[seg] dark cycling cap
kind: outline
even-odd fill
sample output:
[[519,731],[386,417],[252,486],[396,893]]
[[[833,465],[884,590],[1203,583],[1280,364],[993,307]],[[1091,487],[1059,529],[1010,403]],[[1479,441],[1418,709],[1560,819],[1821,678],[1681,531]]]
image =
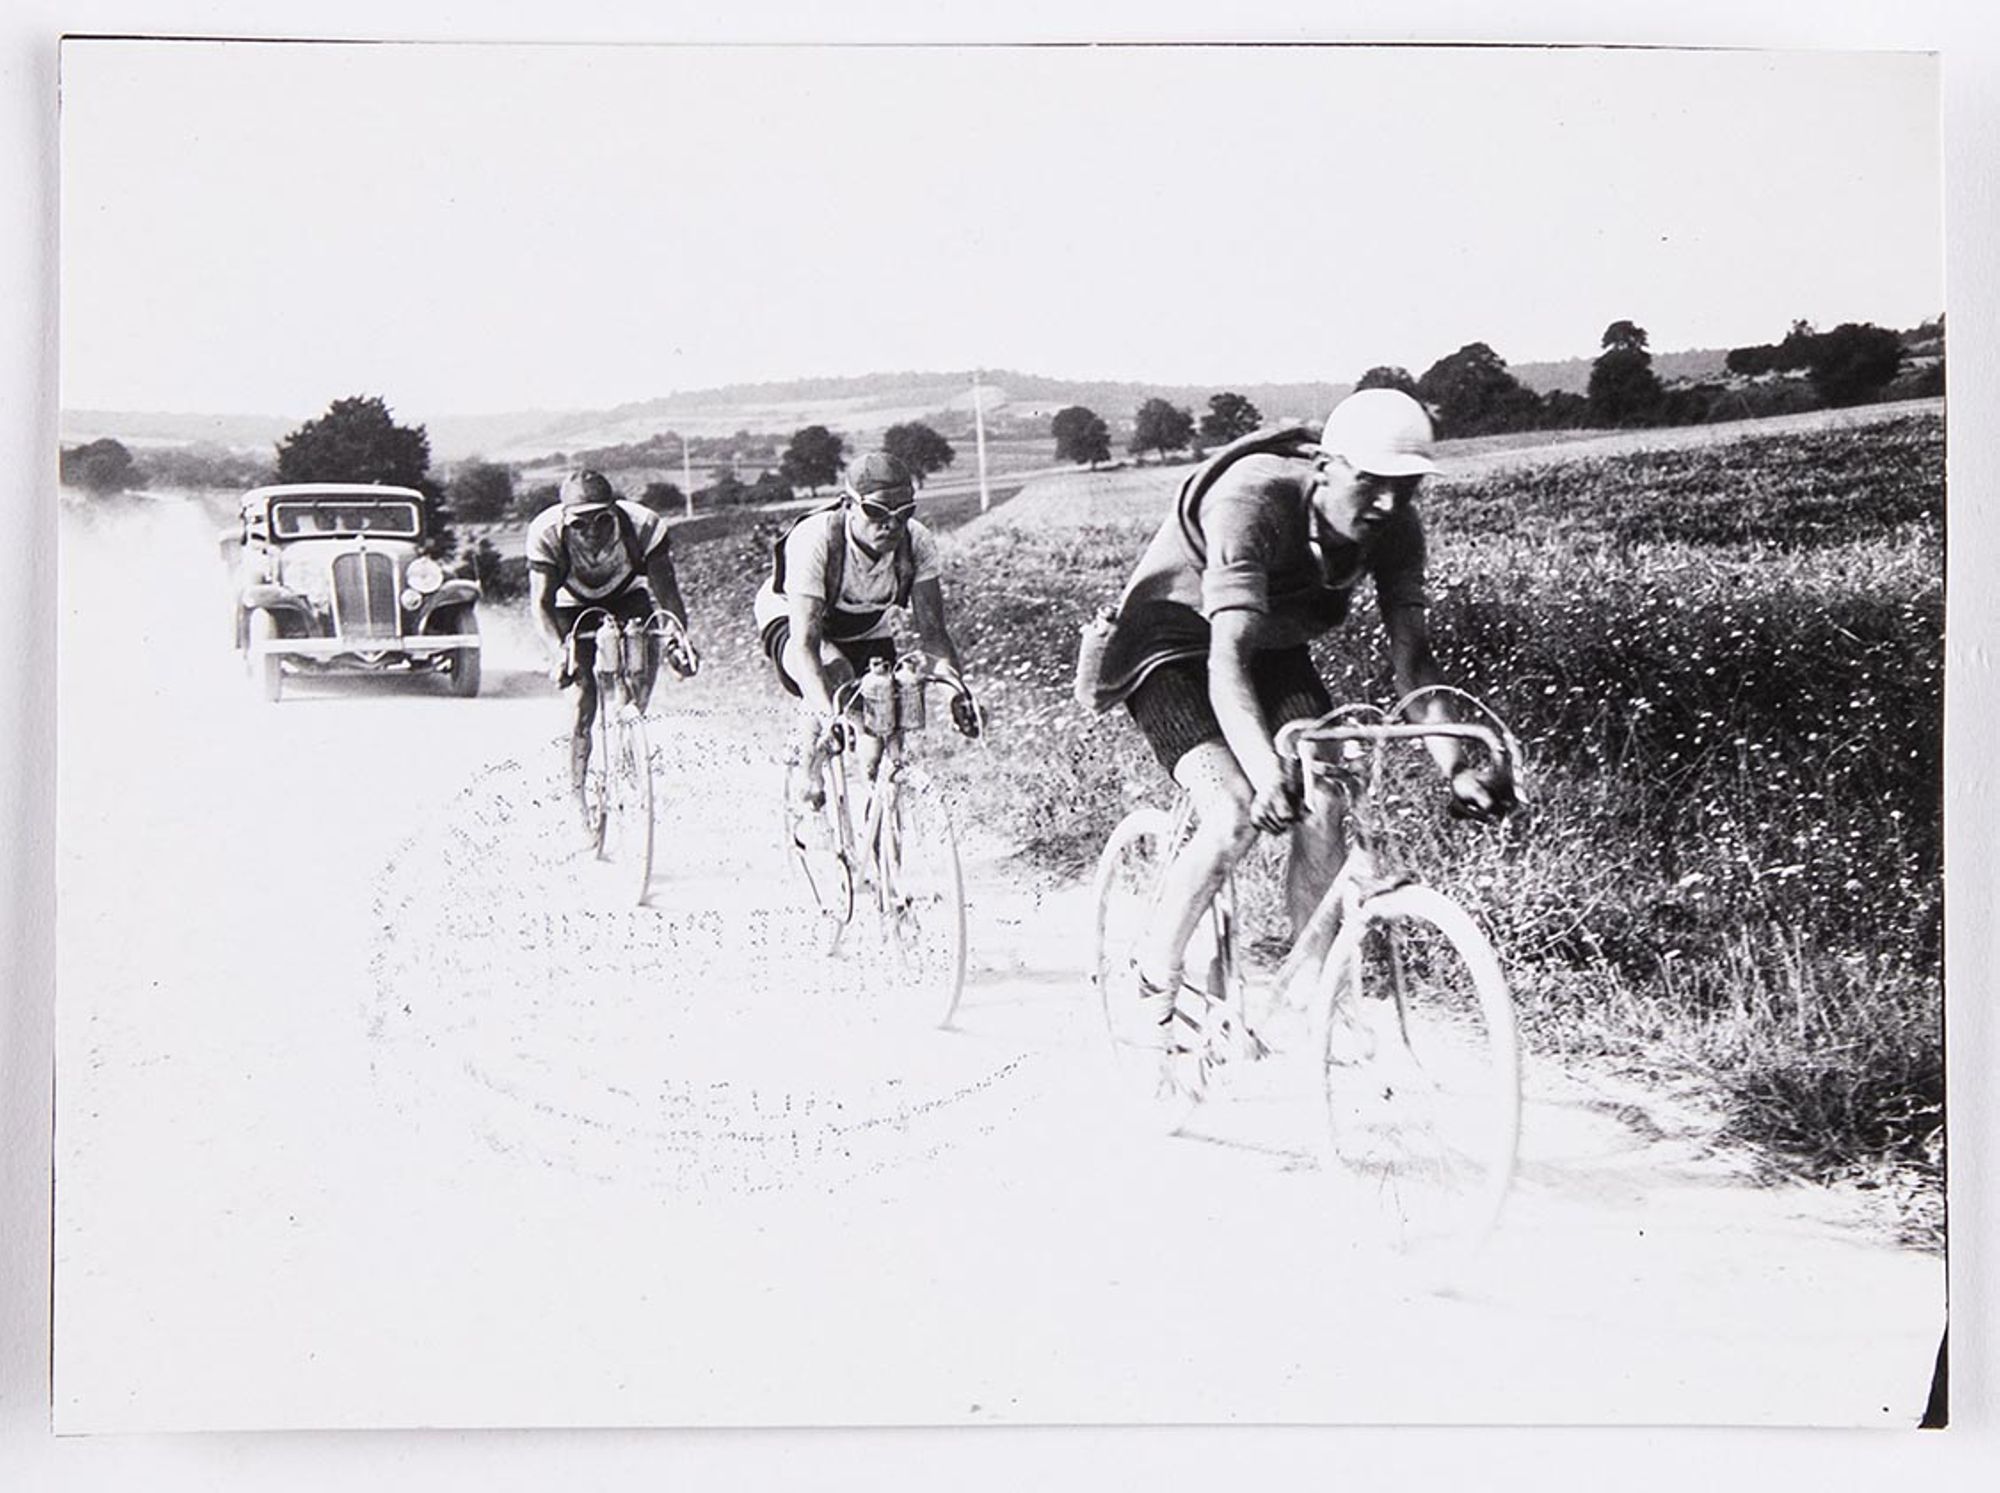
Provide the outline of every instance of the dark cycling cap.
[[915,486],[909,470],[900,459],[887,451],[876,451],[868,454],[852,465],[847,473],[847,486],[856,497],[865,497],[880,493],[887,495],[892,504],[899,499],[906,502],[914,502]]
[[604,475],[592,469],[579,469],[570,472],[562,480],[559,492],[562,505],[569,508],[579,508],[610,505],[616,502],[616,495]]

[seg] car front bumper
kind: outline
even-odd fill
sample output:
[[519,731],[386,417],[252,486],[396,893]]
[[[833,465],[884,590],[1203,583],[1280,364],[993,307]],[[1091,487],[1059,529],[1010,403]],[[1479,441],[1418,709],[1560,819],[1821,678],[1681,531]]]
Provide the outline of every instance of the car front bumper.
[[332,637],[279,637],[266,640],[252,640],[248,647],[251,657],[277,656],[327,659],[348,655],[377,656],[388,654],[416,657],[461,650],[477,650],[481,642],[479,634],[427,634],[391,639],[347,639]]

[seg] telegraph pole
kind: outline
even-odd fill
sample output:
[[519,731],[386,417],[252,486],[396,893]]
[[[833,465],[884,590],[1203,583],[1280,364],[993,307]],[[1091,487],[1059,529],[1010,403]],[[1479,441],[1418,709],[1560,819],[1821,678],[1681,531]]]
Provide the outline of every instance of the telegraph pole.
[[688,437],[681,432],[684,501],[685,517],[690,518],[694,517],[693,490]]
[[973,378],[976,446],[981,514],[990,509],[990,496],[988,484],[985,429],[983,418],[983,397],[980,371],[975,371]]

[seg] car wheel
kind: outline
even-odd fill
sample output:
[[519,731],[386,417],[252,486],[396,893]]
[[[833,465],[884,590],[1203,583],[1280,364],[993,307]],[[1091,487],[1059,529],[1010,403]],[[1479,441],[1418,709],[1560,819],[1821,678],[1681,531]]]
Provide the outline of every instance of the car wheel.
[[[471,647],[453,650],[449,655],[452,694],[460,698],[473,698],[480,690],[482,648]],[[476,618],[468,611],[453,630],[461,633],[476,634],[478,630]]]
[[280,700],[283,686],[283,666],[281,656],[274,652],[260,652],[259,648],[274,641],[280,636],[274,616],[269,610],[257,609],[249,614],[247,628],[249,651],[246,655],[251,683],[265,701],[275,703]]

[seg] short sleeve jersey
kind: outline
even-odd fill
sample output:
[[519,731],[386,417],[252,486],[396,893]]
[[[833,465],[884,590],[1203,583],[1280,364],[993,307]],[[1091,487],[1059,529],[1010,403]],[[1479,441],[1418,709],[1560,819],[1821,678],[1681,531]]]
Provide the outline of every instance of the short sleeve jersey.
[[592,546],[578,527],[565,521],[569,511],[558,505],[545,509],[532,520],[524,542],[529,568],[552,574],[572,601],[588,604],[607,600],[644,577],[649,560],[669,550],[669,527],[663,516],[641,505],[621,500],[616,506],[623,519],[601,546]]
[[1380,610],[1426,605],[1424,533],[1415,508],[1407,503],[1362,540],[1346,540],[1323,529],[1310,506],[1314,471],[1308,458],[1254,452],[1236,459],[1202,495],[1194,519],[1203,552],[1193,553],[1178,512],[1169,516],[1146,549],[1122,596],[1117,627],[1107,645],[1097,698],[1100,709],[1122,700],[1158,665],[1176,659],[1207,658],[1211,618],[1227,610],[1247,610],[1265,619],[1256,643],[1261,651],[1294,647],[1346,620],[1355,587],[1364,575],[1372,577]]
[[[819,599],[828,605],[827,637],[850,642],[893,635],[891,611],[897,589],[893,546],[871,557],[850,534],[844,508],[808,516],[795,525],[785,541],[784,570],[787,594]],[[913,519],[907,527],[916,584],[938,579],[941,573],[936,539],[923,522]],[[777,594],[768,579],[757,597],[756,614],[761,627],[788,611],[786,598]],[[837,597],[824,595],[831,566],[832,546],[837,543],[845,546]],[[852,627],[842,627],[842,613],[866,620]]]

